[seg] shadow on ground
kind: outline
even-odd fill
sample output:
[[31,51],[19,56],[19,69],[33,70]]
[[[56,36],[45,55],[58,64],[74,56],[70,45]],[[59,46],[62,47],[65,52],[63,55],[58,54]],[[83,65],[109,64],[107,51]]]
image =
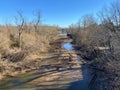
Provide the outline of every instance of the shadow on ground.
[[65,90],[90,90],[88,86],[87,77],[88,77],[87,74],[88,76],[87,72],[87,68],[83,66],[82,68],[83,76],[82,80],[76,81],[71,83],[70,86]]
[[[19,90],[17,89],[24,90],[88,90],[87,81],[86,82],[86,77],[87,76],[83,75],[85,77],[81,77],[81,76],[77,74],[80,74],[80,68],[67,68],[59,70],[55,69],[50,68],[52,69],[47,71],[42,72],[38,71],[34,72],[31,72],[25,75],[18,77],[12,78],[8,80],[2,82],[2,84],[0,81],[0,90]],[[85,68],[83,74],[86,74]],[[48,64],[47,68],[49,66]]]

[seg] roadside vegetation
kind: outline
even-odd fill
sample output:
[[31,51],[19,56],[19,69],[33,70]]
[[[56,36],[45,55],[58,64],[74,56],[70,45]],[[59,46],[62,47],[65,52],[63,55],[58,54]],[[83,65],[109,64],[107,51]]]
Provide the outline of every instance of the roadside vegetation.
[[57,39],[58,31],[58,27],[56,26],[52,26],[42,25],[41,23],[41,19],[40,12],[37,12],[35,16],[35,19],[32,20],[34,21],[28,22],[27,23],[24,17],[22,12],[17,12],[17,16],[15,18],[15,25],[14,25],[10,23],[3,26],[1,24],[0,29],[0,79],[1,79],[8,76],[13,76],[19,74],[20,72],[24,72],[28,71],[32,69],[36,69],[39,64],[40,63],[34,62],[34,60],[43,58],[44,57],[43,53],[48,52],[50,48],[50,42],[51,42]]
[[89,88],[90,86],[91,90],[119,90],[120,88],[120,2],[114,2],[109,5],[110,6],[104,7],[103,8],[103,9],[97,13],[96,17],[93,16],[95,15],[88,14],[83,16],[76,24],[72,24],[69,28],[70,29],[66,29],[67,34],[71,34],[73,41],[72,43],[76,44],[76,50],[80,52],[78,53],[87,63],[89,70],[88,69],[89,75],[89,79],[88,77],[89,84]]

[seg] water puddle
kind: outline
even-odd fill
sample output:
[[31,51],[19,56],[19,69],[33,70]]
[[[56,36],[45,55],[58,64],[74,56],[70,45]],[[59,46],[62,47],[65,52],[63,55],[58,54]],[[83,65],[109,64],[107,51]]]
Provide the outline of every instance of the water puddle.
[[69,42],[65,43],[61,46],[65,49],[68,50],[73,50],[72,44]]
[[[78,85],[79,85],[79,90],[89,90],[88,86],[88,82],[87,81],[88,77],[87,68],[83,66],[81,69],[82,69],[82,73],[83,79],[77,82],[73,83],[72,87],[70,87],[70,89],[71,90],[71,88],[73,88],[75,89],[73,90],[77,90],[74,88],[74,87]],[[63,42],[62,47],[67,50],[72,50],[73,52],[73,49],[75,53],[75,51],[72,44],[71,45],[71,41],[69,41],[64,43]],[[77,63],[80,64],[81,64],[81,57],[79,56],[77,56]],[[69,89],[68,88],[68,90],[69,90]]]
[[67,36],[67,34],[66,33],[62,34],[62,33],[58,35],[60,36]]

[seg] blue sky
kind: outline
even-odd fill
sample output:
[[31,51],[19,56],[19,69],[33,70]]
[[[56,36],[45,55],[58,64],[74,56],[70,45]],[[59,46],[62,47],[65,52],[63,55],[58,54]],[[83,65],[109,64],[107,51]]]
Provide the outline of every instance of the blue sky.
[[86,14],[94,14],[98,12],[102,7],[111,2],[115,1],[117,0],[0,0],[0,24],[2,24],[12,22],[14,21],[14,19],[13,17],[17,15],[16,11],[20,10],[24,12],[23,13],[26,19],[30,21],[33,17],[33,12],[39,10],[40,10],[42,18],[42,23],[45,24],[54,25],[58,25],[62,27],[66,27],[71,24],[74,23],[76,23],[80,18],[82,16]]

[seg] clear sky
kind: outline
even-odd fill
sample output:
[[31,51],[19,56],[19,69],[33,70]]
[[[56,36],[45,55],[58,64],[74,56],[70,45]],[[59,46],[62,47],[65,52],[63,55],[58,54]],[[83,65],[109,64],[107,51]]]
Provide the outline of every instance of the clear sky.
[[13,17],[17,14],[16,11],[21,10],[22,10],[24,15],[26,19],[27,20],[31,20],[33,17],[33,12],[39,10],[40,10],[42,18],[42,22],[43,24],[56,25],[56,24],[60,26],[65,27],[73,23],[76,23],[79,19],[79,18],[85,14],[94,14],[98,12],[102,7],[111,2],[115,1],[117,0],[0,0],[0,24],[8,23],[9,22],[13,21]]

